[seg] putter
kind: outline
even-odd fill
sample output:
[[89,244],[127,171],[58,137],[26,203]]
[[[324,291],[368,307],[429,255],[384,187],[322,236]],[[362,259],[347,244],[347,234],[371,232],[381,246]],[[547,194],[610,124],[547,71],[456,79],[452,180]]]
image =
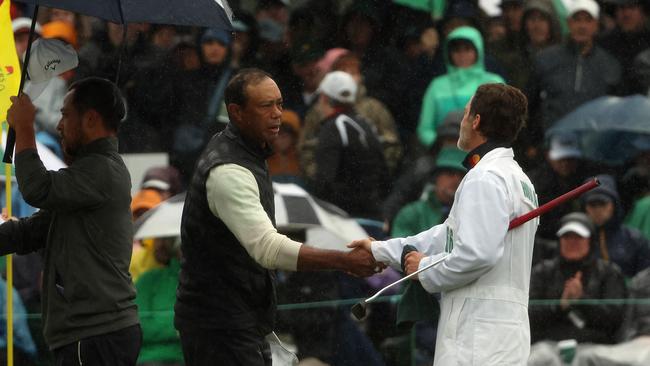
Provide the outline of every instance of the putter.
[[368,303],[373,301],[386,290],[411,278],[441,262],[445,260],[449,255],[449,254],[438,259],[426,266],[404,277],[399,280],[392,283],[379,290],[376,294],[371,297],[364,300],[356,304],[351,308],[351,312],[357,320],[362,320],[366,315],[366,307]]
[[[554,199],[535,209],[512,220],[509,225],[508,230],[513,229],[547,212],[561,204],[571,199],[575,198],[592,189],[600,185],[600,183],[597,178],[593,178],[580,186]],[[366,307],[368,303],[373,301],[382,293],[386,290],[413,277],[421,272],[426,270],[441,262],[449,256],[449,254],[410,274],[399,280],[388,285],[380,290],[374,295],[354,305],[351,309],[352,315],[358,320],[362,320],[366,315]]]

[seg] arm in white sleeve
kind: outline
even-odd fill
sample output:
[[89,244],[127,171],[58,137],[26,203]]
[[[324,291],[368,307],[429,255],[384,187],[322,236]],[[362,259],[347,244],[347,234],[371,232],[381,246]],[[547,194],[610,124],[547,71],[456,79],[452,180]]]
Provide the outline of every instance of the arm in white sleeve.
[[[452,290],[474,281],[494,267],[498,260],[503,256],[504,248],[504,240],[508,230],[510,215],[510,203],[501,178],[491,173],[486,173],[465,183],[455,205],[458,205],[457,232],[453,233],[453,248],[450,255],[441,263],[423,272],[418,275],[421,283],[426,290],[431,293]],[[440,255],[423,258],[418,268],[422,268],[441,256]]]
[[278,269],[295,271],[297,268],[298,254],[302,244],[294,241],[283,235],[278,233],[261,204],[258,186],[252,173],[247,169],[235,164],[223,164],[212,169],[206,182],[207,197],[210,209],[214,215],[222,220],[254,260],[262,266],[269,269]]
[[401,256],[404,246],[409,245],[416,247],[418,251],[426,255],[432,255],[443,251],[446,240],[446,231],[447,225],[443,223],[435,226],[418,234],[404,238],[396,238],[383,241],[376,241],[371,243],[372,254],[376,261],[382,262],[390,266],[401,272]]

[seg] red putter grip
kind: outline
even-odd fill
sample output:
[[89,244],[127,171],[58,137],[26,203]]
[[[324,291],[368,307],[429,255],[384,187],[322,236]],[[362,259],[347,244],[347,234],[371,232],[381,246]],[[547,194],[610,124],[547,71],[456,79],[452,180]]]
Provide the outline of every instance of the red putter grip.
[[539,216],[570,200],[575,198],[600,185],[600,183],[597,178],[593,178],[593,179],[570,191],[556,198],[533,210],[512,220],[510,223],[508,230],[510,230],[519,226],[534,218]]

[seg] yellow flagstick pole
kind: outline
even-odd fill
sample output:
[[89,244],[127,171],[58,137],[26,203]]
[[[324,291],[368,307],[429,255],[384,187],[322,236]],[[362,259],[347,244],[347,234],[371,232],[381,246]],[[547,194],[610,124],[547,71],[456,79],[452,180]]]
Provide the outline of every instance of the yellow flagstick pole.
[[[9,126],[5,124],[6,117],[6,113],[11,104],[9,97],[19,93],[21,81],[21,68],[15,47],[9,9],[10,5],[10,0],[0,0],[0,46],[0,80],[0,122],[4,122],[0,125],[0,131],[6,127],[7,131]],[[13,321],[14,317],[13,310],[13,279],[12,256],[7,254],[6,259],[7,284],[6,302],[6,330],[7,352],[7,366],[13,366],[14,362],[14,336]],[[5,188],[7,215],[12,216],[11,182],[12,173],[11,175],[12,168],[10,164],[5,164]]]
[[[7,311],[6,327],[7,331],[7,366],[13,366],[14,362],[13,361],[14,356],[13,347],[13,279],[12,256],[11,254],[6,256],[6,277],[7,275],[6,283],[7,293],[6,295],[7,303],[6,307]],[[5,163],[5,185],[6,207],[7,218],[12,218],[12,169],[11,164]]]

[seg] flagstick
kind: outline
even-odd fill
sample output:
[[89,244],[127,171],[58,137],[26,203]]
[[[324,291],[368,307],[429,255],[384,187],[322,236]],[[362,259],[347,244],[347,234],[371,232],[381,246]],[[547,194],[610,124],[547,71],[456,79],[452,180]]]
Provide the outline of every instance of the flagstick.
[[[12,255],[9,254],[6,257],[6,297],[7,301],[6,306],[7,317],[6,326],[7,332],[6,336],[7,342],[7,366],[13,366],[13,360],[14,356],[13,347],[13,280]],[[6,214],[9,219],[12,215],[12,196],[11,179],[12,165],[5,163],[5,186],[6,208]]]

